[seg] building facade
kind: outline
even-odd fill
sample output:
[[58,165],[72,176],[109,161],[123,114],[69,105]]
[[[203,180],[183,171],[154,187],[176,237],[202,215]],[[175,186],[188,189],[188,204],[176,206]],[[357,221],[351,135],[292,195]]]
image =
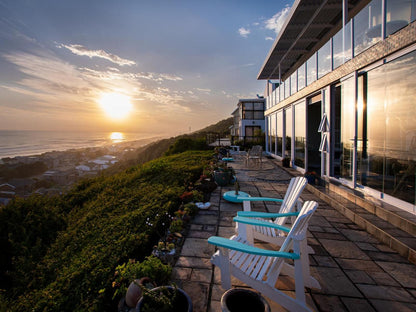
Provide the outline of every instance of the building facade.
[[258,136],[260,134],[265,132],[265,117],[264,113],[265,109],[265,98],[256,98],[254,99],[240,99],[237,105],[237,107],[232,113],[234,119],[234,123],[231,132],[232,137],[233,141],[240,141],[249,142],[255,140]]
[[258,75],[258,79],[280,82],[279,87],[270,92],[271,88],[266,88],[266,109],[265,113],[267,142],[266,152],[279,159],[289,158],[291,166],[302,172],[314,171],[329,182],[333,181],[367,193],[379,199],[416,214],[415,168],[416,156],[416,70],[416,0],[376,0],[370,1],[348,0],[296,0],[286,22],[275,41]]

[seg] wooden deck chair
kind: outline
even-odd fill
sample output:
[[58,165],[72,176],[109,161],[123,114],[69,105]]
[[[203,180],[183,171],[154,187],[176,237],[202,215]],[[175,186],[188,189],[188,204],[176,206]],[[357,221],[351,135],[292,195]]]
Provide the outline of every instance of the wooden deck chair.
[[[236,197],[231,201],[243,203],[243,211],[238,211],[238,216],[244,217],[248,217],[274,219],[274,223],[278,225],[285,225],[290,217],[296,217],[301,207],[301,201],[300,196],[307,184],[307,179],[304,177],[295,177],[290,180],[289,186],[286,192],[284,199],[271,198],[265,197]],[[257,226],[251,227],[252,232],[247,232],[245,225],[241,226],[237,223],[237,233],[244,232],[242,236],[252,244],[254,243],[254,238],[271,243],[281,245],[282,240],[276,242],[276,237],[285,237],[287,234],[276,228]],[[255,201],[276,202],[281,202],[278,214],[253,212],[251,210],[251,202]],[[229,196],[224,195],[225,200],[229,200]]]
[[[209,243],[217,246],[219,250],[212,256],[211,261],[214,265],[218,266],[221,271],[221,281],[224,289],[231,289],[231,276],[235,277],[274,301],[291,311],[312,311],[306,304],[304,286],[320,288],[319,283],[309,275],[309,267],[303,259],[308,256],[306,249],[306,235],[308,222],[318,205],[316,202],[308,201],[303,206],[279,251],[258,248],[251,245],[239,236],[234,236],[230,239],[213,236],[208,239]],[[295,282],[295,299],[275,287],[277,281],[281,273],[289,276],[293,278]],[[265,222],[264,226],[281,227],[275,224],[243,217],[237,217],[233,219],[237,222],[254,223]]]

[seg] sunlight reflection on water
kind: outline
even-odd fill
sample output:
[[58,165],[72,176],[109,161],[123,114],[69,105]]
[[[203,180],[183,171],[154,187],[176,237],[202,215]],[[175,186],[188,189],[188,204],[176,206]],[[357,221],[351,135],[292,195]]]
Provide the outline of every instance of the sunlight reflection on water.
[[124,141],[125,139],[124,134],[121,132],[113,132],[110,134],[110,138],[113,144],[114,143],[119,143]]

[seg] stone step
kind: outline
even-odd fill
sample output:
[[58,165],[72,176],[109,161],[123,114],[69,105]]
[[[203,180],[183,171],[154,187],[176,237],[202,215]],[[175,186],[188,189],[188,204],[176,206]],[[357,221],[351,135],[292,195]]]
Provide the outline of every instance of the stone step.
[[365,195],[358,191],[349,189],[344,186],[326,182],[326,186],[320,186],[308,185],[306,189],[329,204],[359,226],[374,236],[414,264],[416,264],[416,216],[399,208],[385,204]]

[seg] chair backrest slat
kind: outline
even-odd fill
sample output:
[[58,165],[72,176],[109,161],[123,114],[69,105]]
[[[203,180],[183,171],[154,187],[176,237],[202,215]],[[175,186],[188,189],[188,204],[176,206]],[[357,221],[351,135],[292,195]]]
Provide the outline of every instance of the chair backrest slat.
[[[296,205],[296,203],[307,184],[307,179],[304,177],[297,177],[291,179],[283,201],[280,208],[279,213],[286,213],[294,211],[294,209]],[[286,218],[277,218],[275,221],[276,224],[283,225],[286,223]]]

